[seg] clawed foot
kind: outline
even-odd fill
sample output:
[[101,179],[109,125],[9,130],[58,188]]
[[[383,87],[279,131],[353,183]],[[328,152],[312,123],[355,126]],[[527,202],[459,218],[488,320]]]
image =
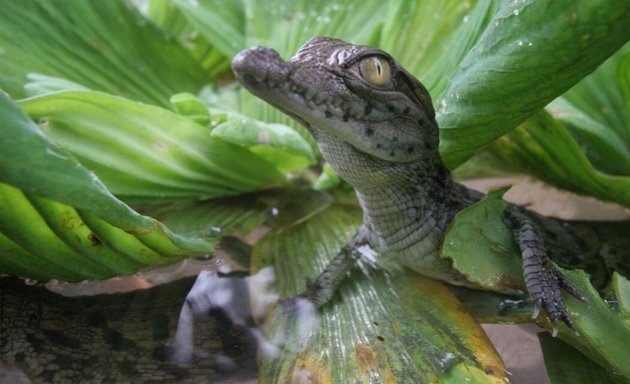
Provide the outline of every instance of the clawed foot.
[[553,326],[553,336],[557,336],[558,328],[558,320],[563,322],[577,334],[577,331],[562,297],[560,289],[563,289],[582,302],[589,301],[559,272],[548,258],[543,238],[538,231],[534,223],[530,217],[517,211],[506,210],[506,224],[512,229],[515,239],[520,247],[523,260],[523,273],[526,285],[534,305],[533,318],[537,318],[543,308]]
[[307,279],[305,291],[295,296],[280,300],[279,303],[285,314],[291,314],[299,311],[306,306],[310,306],[317,308],[328,301],[330,298],[332,291],[324,288],[318,283]]
[[563,289],[582,302],[588,302],[588,299],[579,292],[550,262],[546,261],[545,265],[529,265],[525,264],[525,278],[528,290],[533,301],[534,306],[533,319],[539,316],[541,309],[544,309],[553,327],[552,335],[555,337],[558,332],[558,320],[563,322],[577,334],[577,331],[562,297],[561,293],[561,289]]

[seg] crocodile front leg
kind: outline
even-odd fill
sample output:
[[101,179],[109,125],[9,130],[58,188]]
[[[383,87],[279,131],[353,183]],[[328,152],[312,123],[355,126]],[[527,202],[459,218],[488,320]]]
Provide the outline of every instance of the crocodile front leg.
[[366,229],[362,226],[357,232],[351,241],[344,246],[335,257],[327,265],[323,272],[312,282],[307,282],[306,290],[297,297],[306,298],[318,308],[330,301],[341,283],[349,271],[356,266],[357,262],[361,255],[359,248],[363,245],[367,245],[366,234]]
[[571,319],[561,294],[561,288],[565,289],[570,294],[583,302],[589,302],[555,267],[548,257],[543,238],[532,218],[517,208],[513,207],[505,210],[505,223],[512,231],[515,239],[519,246],[523,260],[523,273],[526,285],[534,304],[534,312],[532,318],[537,318],[541,309],[544,309],[553,326],[553,336],[557,336],[559,319],[576,333],[576,329]]

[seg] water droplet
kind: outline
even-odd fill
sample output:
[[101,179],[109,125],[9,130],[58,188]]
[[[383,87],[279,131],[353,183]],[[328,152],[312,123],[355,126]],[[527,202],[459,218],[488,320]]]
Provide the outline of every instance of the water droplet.
[[163,153],[167,151],[168,147],[164,142],[158,141],[153,144],[153,148],[158,152],[159,152]]
[[519,9],[515,9],[514,11],[513,9],[513,15],[518,16],[520,14],[520,10]]
[[463,23],[467,23],[469,20],[469,16],[467,15],[466,14],[463,18]]
[[444,371],[448,370],[451,367],[457,362],[457,358],[455,354],[448,352],[444,357],[439,360],[440,368]]
[[523,46],[524,44],[525,43],[521,40],[518,40],[517,43],[518,46]]
[[445,113],[447,109],[448,105],[447,101],[444,98],[440,100],[439,105],[439,110],[441,113]]

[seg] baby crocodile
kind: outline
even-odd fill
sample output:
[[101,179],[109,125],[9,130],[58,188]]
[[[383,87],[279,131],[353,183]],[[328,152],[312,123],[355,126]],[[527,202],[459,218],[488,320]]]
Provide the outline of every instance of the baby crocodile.
[[[345,246],[303,295],[318,305],[327,302],[361,253],[360,248],[368,244],[383,258],[394,260],[422,274],[454,284],[472,286],[462,275],[452,268],[450,261],[439,256],[439,248],[447,227],[459,211],[480,200],[484,195],[455,182],[442,161],[438,151],[439,133],[431,98],[426,88],[387,53],[371,47],[355,45],[333,38],[315,37],[306,42],[289,61],[283,61],[275,50],[264,47],[255,47],[242,51],[233,59],[232,67],[239,82],[252,93],[280,110],[307,128],[315,137],[324,158],[341,177],[353,186],[364,213],[363,223],[352,240]],[[576,331],[561,295],[561,288],[582,301],[587,301],[549,261],[547,248],[568,232],[568,228],[516,205],[505,210],[505,223],[512,231],[522,253],[524,278],[535,309],[535,318],[543,308],[556,331],[559,320]]]

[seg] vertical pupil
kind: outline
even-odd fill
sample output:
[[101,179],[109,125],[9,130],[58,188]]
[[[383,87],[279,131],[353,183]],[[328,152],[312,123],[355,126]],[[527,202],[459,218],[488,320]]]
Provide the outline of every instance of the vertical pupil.
[[375,63],[377,75],[379,78],[382,74],[382,68],[378,59],[377,58],[373,58],[374,63]]

